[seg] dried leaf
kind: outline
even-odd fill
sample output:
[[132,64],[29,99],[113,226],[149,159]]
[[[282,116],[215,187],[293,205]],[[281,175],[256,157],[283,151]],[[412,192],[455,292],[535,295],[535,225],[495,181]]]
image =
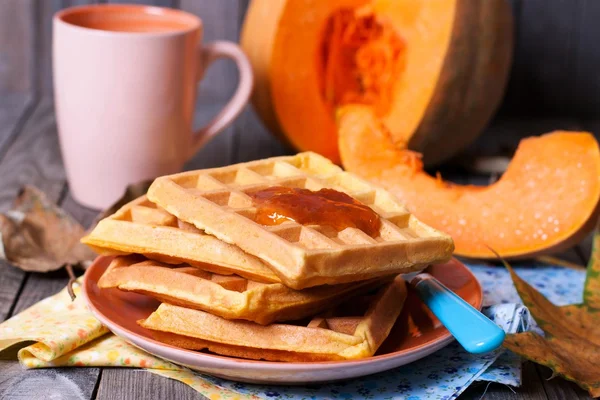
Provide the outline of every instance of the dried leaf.
[[126,204],[135,199],[147,193],[147,191],[151,184],[153,180],[146,180],[134,184],[128,185],[123,195],[110,207],[102,212],[97,216],[92,224],[90,229],[96,226],[99,221],[115,213],[119,209]]
[[60,208],[50,201],[43,192],[31,186],[25,186],[16,198],[13,209],[0,215],[0,258],[26,271],[45,272],[56,270],[67,264],[76,265],[83,261],[95,259],[95,254],[79,241],[84,232],[82,226]]
[[591,258],[588,266],[582,304],[563,306],[556,306],[518,276],[506,262],[503,263],[509,270],[518,293],[540,327],[545,333],[544,337],[532,332],[509,335],[505,338],[504,346],[516,353],[528,359],[551,368],[553,373],[575,382],[590,393],[594,397],[600,397],[600,223],[596,230]]

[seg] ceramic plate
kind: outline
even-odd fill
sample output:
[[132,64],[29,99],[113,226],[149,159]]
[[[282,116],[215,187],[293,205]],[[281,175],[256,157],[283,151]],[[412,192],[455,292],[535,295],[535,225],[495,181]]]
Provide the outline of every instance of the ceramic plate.
[[[139,326],[136,321],[147,317],[158,307],[159,302],[145,295],[123,292],[116,289],[98,289],[97,282],[110,263],[111,257],[99,257],[86,272],[83,293],[92,313],[113,332],[127,341],[152,354],[197,371],[232,380],[257,383],[288,384],[313,383],[352,378],[379,372],[407,364],[431,354],[450,343],[453,339],[450,334],[419,300],[414,293],[410,291],[402,313],[390,334],[375,356],[361,360],[321,362],[274,362],[249,360],[183,349],[161,343],[153,339],[150,331]],[[427,271],[479,310],[482,303],[482,290],[475,276],[459,261],[453,260],[445,264],[430,266]]]

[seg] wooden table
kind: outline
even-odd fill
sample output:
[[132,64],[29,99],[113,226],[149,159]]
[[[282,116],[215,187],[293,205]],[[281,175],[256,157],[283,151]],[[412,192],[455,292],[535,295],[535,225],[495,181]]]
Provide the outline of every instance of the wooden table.
[[[31,184],[40,188],[84,225],[88,226],[98,212],[78,205],[72,198],[68,188],[59,150],[52,101],[48,98],[32,99],[18,95],[0,98],[0,211],[7,211],[22,184]],[[173,398],[182,399],[203,398],[199,394],[184,384],[135,369],[120,368],[65,368],[23,371],[16,360],[16,348],[0,353],[0,399],[168,399]],[[289,152],[266,132],[249,108],[234,124],[212,142],[187,165],[188,169],[218,166],[281,154]],[[64,272],[44,274],[27,273],[0,261],[0,321],[9,318],[42,299],[57,292],[64,287],[68,279]],[[484,393],[486,399],[590,399],[586,393],[573,384],[559,378],[548,380],[551,374],[547,369],[526,362],[524,367],[523,386],[514,390],[498,384],[474,384],[459,399],[480,399]],[[512,120],[495,123],[491,136],[500,141],[515,142],[514,136],[523,133],[540,133],[558,127],[579,128],[580,124],[574,121],[517,121]],[[205,120],[221,106],[201,99],[203,114],[198,117],[199,121]],[[588,250],[578,248],[565,253],[563,257],[579,263],[583,262]],[[484,140],[482,146],[489,145],[489,140]]]

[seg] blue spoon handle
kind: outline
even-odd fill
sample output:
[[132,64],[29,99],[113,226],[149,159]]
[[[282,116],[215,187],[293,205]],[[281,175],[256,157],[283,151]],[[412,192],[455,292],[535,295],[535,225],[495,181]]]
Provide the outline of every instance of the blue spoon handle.
[[463,347],[469,352],[478,354],[491,351],[501,346],[506,333],[492,321],[457,295],[432,276],[426,273],[420,273],[411,282],[420,298]]

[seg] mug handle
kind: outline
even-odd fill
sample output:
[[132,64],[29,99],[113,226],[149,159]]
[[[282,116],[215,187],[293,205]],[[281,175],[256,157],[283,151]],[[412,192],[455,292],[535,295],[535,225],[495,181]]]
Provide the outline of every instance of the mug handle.
[[192,138],[191,152],[187,158],[193,157],[206,143],[220,132],[238,116],[248,101],[252,91],[254,79],[251,65],[247,57],[239,46],[231,42],[225,41],[214,41],[200,48],[199,51],[200,62],[198,76],[198,82],[202,79],[206,70],[212,62],[219,58],[230,58],[236,63],[239,73],[239,81],[238,86],[234,94],[221,111],[209,122],[203,127],[195,132]]

